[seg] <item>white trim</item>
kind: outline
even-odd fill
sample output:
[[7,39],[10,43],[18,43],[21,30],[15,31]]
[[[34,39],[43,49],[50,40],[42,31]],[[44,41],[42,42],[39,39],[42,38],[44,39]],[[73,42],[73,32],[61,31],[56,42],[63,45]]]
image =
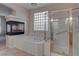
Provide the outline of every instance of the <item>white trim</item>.
[[23,18],[11,15],[5,17],[6,19],[13,18],[17,19],[26,20],[24,19]]

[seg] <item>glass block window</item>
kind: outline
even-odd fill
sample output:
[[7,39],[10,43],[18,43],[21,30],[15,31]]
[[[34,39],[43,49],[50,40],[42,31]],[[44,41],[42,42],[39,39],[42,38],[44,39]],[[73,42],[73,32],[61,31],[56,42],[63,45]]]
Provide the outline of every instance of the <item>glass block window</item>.
[[46,12],[42,12],[34,13],[34,30],[37,31],[37,30],[40,31],[48,31],[48,11],[44,11]]

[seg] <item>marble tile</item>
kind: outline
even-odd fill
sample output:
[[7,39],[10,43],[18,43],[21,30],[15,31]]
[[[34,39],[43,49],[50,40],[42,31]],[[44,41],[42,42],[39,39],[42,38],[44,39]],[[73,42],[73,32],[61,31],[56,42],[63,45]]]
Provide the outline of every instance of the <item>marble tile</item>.
[[7,49],[0,50],[0,56],[33,56],[30,54],[25,52],[15,48],[14,49],[12,48],[5,48]]
[[63,55],[55,53],[51,53],[51,56],[63,56]]
[[28,53],[15,48],[7,48],[5,44],[0,44],[0,56],[32,56],[32,55]]

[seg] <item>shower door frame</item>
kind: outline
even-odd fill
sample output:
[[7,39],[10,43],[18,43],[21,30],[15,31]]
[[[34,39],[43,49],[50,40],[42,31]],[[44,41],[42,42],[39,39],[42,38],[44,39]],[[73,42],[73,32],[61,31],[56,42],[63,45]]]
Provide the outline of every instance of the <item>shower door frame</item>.
[[[69,11],[69,22],[68,25],[69,23],[68,34],[69,32],[68,36],[69,40],[68,38],[69,42],[69,45],[68,50],[69,54],[67,55],[73,55],[73,30],[72,26],[73,28],[72,17],[72,8],[68,9],[64,9],[62,10],[50,11],[49,14],[49,27],[51,24],[50,25],[51,17],[51,13],[55,12],[53,13],[58,12],[65,11]],[[51,46],[51,41],[52,43],[51,38],[50,36],[50,56],[51,54],[51,48],[52,50]],[[51,30],[50,29],[50,31],[51,31]]]

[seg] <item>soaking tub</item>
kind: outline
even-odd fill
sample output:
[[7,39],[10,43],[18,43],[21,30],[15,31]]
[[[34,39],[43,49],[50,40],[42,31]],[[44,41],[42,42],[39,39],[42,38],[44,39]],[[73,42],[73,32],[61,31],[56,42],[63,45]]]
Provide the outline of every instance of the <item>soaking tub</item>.
[[38,41],[36,38],[37,37],[31,36],[27,36],[21,35],[17,35],[15,36],[6,36],[7,47],[12,48],[17,48],[21,50],[29,53],[33,55],[41,56],[44,55],[44,40],[40,40],[40,37]]

